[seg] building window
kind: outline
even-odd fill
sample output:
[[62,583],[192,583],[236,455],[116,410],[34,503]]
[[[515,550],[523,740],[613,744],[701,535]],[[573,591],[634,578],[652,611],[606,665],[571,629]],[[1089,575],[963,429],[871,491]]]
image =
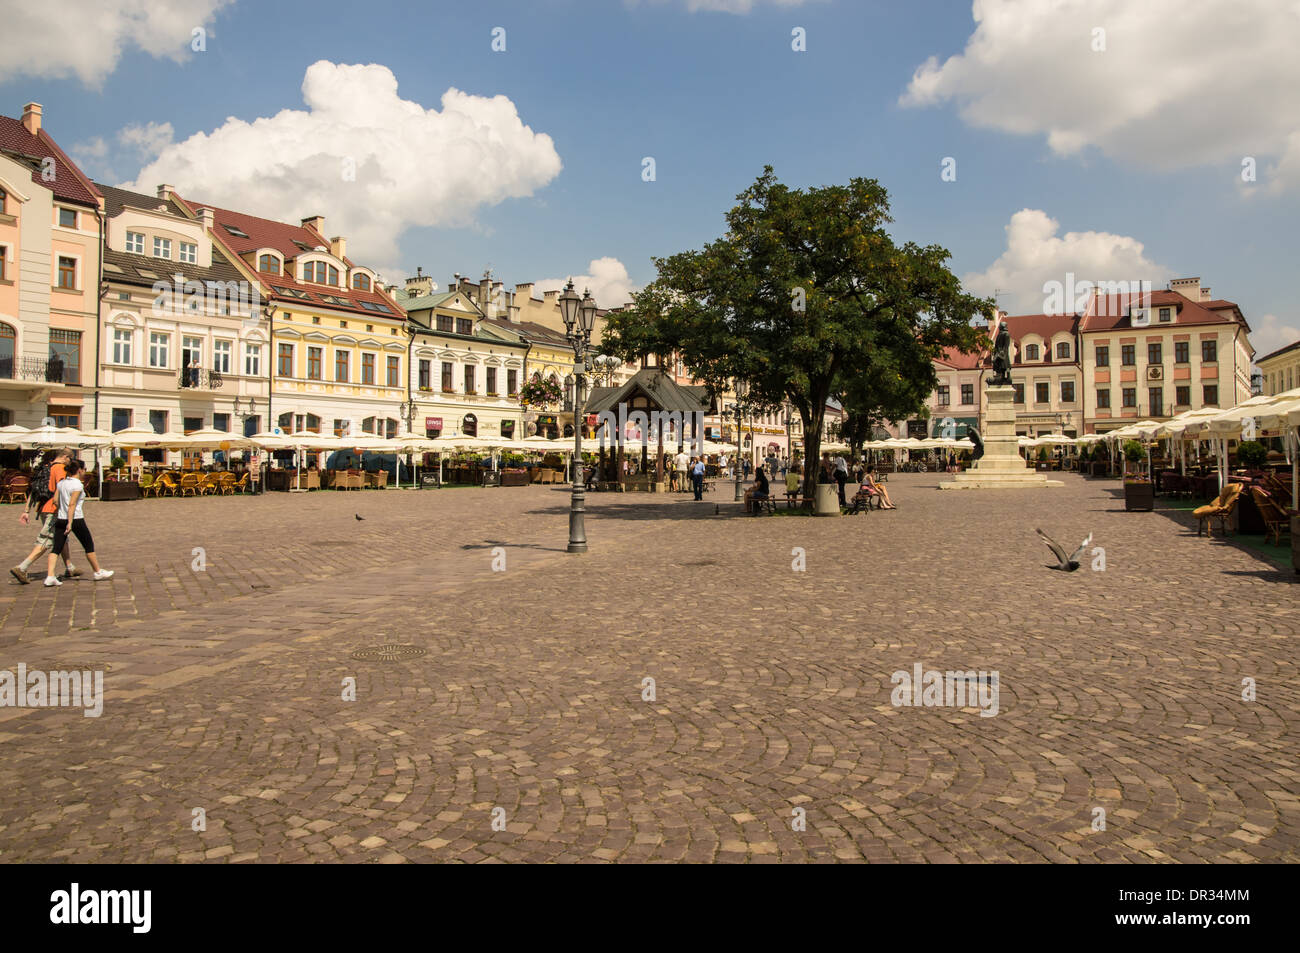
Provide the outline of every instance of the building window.
[[1069,361],[1071,357],[1071,346],[1069,342],[1058,342],[1056,346],[1056,359]]
[[1050,384],[1047,382],[1035,382],[1035,402],[1038,404],[1050,403]]
[[291,379],[294,375],[294,346],[291,344],[281,343],[278,345],[277,374],[282,377]]
[[77,211],[67,208],[59,208],[59,225],[64,228],[77,229]]
[[1219,403],[1218,385],[1203,385],[1203,405],[1208,406],[1217,407]]
[[260,353],[261,349],[260,345],[246,344],[245,349],[244,374],[247,376],[255,377],[260,375]]
[[1135,345],[1121,345],[1121,362],[1122,366],[1135,366],[1136,361],[1135,356]]
[[387,356],[387,386],[392,387],[396,387],[400,386],[400,358],[396,356]]
[[350,371],[350,355],[348,351],[336,349],[335,374],[335,378],[336,382],[348,382]]
[[309,262],[304,264],[302,270],[303,280],[321,284],[338,285],[339,272],[337,268],[324,262]]
[[150,427],[155,433],[162,434],[167,433],[168,423],[168,412],[164,410],[149,410]]
[[442,392],[449,393],[454,391],[453,378],[453,365],[449,362],[443,362],[441,369],[441,388]]
[[473,320],[468,318],[456,318],[456,333],[467,336],[472,336],[473,332]]
[[192,386],[198,386],[198,372],[202,365],[202,339],[194,336],[182,336],[181,368],[186,372]]
[[8,250],[7,246],[0,245],[0,280],[7,280],[7,266]]
[[184,416],[183,421],[182,432],[188,434],[203,428],[203,421],[202,417],[198,417]]
[[1102,367],[1109,367],[1109,346],[1097,346],[1095,350],[1095,361],[1097,366]]
[[1018,404],[1025,404],[1025,386],[1022,382],[1013,384],[1014,390],[1014,402]]
[[160,258],[170,259],[171,255],[171,240],[155,236],[153,244],[153,257]]
[[1168,307],[1163,307],[1159,309],[1159,321],[1163,323],[1172,322],[1172,308]]
[[450,333],[454,331],[454,320],[451,316],[438,315],[436,318],[436,329],[441,332],[446,332]]
[[1202,357],[1202,363],[1213,363],[1217,362],[1217,341],[1213,339],[1201,341]]
[[129,329],[114,329],[113,340],[113,352],[112,363],[122,365],[132,365],[132,359],[133,331]]
[[1190,386],[1182,385],[1176,387],[1176,406],[1181,406],[1185,407],[1190,405]]
[[940,385],[937,389],[937,400],[938,406],[945,407],[950,405],[950,389],[949,385]]
[[509,369],[507,372],[507,386],[508,394],[514,396],[517,392],[517,380],[518,372],[514,369]]
[[196,244],[181,242],[179,246],[179,258],[181,262],[194,264],[197,260],[197,248]]
[[1096,393],[1098,409],[1110,409],[1110,393],[1109,389],[1098,389]]
[[464,368],[464,386],[466,394],[476,394],[475,383],[475,366],[467,364]]
[[1149,414],[1154,417],[1163,415],[1163,388],[1159,387],[1149,388]]
[[1175,342],[1174,346],[1175,350],[1175,362],[1179,364],[1184,364],[1189,363],[1189,343],[1184,341],[1182,342]]
[[1122,406],[1125,408],[1136,408],[1136,388],[1122,388]]
[[52,328],[49,332],[49,363],[47,367],[46,380],[72,384],[80,384],[80,354],[81,332]]
[[1148,364],[1162,364],[1162,344],[1159,342],[1148,343]]
[[375,384],[376,355],[365,351],[362,355],[362,384],[371,385]]
[[974,388],[973,384],[960,384],[961,404],[965,406],[974,404]]
[[1039,346],[1036,344],[1029,344],[1025,346],[1025,357],[1026,361],[1037,361],[1039,357]]
[[485,372],[486,376],[486,391],[488,395],[495,396],[497,392],[497,369],[494,367],[488,367]]
[[226,433],[230,433],[231,417],[230,413],[224,413],[214,412],[213,417],[213,429]]
[[169,344],[169,335],[164,333],[150,332],[149,366],[156,368],[165,368],[169,366],[169,358],[168,354]]
[[127,231],[126,236],[126,251],[130,253],[144,254],[144,245],[145,237],[143,233]]
[[367,275],[358,273],[353,276],[353,290],[366,291],[371,291],[371,283],[370,279]]
[[214,353],[213,370],[223,374],[231,373],[233,342],[224,340],[215,340],[214,345]]
[[431,389],[431,362],[426,359],[420,359],[418,365],[418,387],[422,390],[427,390]]
[[1072,403],[1076,400],[1075,393],[1075,383],[1072,379],[1060,382],[1060,398],[1063,403]]
[[113,408],[111,412],[111,429],[114,433],[132,427],[132,411],[129,409],[117,408]]
[[51,404],[48,408],[48,414],[53,420],[55,426],[76,428],[80,426],[80,408],[75,406],[58,406]]
[[7,194],[4,189],[0,189],[0,214],[6,214],[6,206]]
[[58,260],[58,288],[75,290],[77,286],[77,273],[76,260],[70,257],[60,256]]
[[258,270],[263,273],[278,275],[281,272],[280,261],[276,256],[269,254],[262,254],[259,258]]
[[319,347],[308,347],[307,364],[307,378],[310,380],[323,380],[322,364],[323,360],[323,349]]

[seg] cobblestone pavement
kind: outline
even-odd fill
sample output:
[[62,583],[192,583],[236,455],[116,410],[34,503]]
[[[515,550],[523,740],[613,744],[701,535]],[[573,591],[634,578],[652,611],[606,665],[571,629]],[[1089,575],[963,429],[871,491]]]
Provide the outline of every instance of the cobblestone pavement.
[[[1197,537],[1186,513],[1125,513],[1115,485],[1067,475],[1062,489],[940,494],[933,475],[895,475],[888,485],[901,509],[838,519],[741,517],[726,486],[696,504],[677,496],[589,494],[589,555],[567,555],[567,493],[550,487],[337,493],[88,505],[87,516],[113,581],[0,587],[0,669],[106,668],[103,716],[52,708],[0,708],[0,861],[909,861],[1296,861],[1300,824],[1300,708],[1295,649],[1300,613],[1296,576],[1232,544]],[[891,673],[924,669],[999,672],[997,716],[969,707],[893,707]],[[1106,569],[1051,573],[1035,525],[1069,545],[1092,531]],[[0,536],[15,559],[35,535],[3,507]],[[394,661],[353,659],[352,652],[388,643],[414,645],[426,654]],[[1242,700],[1245,678],[1256,680],[1256,700]],[[355,678],[356,701],[341,698],[347,677]],[[194,809],[205,810],[206,830],[194,831]]]

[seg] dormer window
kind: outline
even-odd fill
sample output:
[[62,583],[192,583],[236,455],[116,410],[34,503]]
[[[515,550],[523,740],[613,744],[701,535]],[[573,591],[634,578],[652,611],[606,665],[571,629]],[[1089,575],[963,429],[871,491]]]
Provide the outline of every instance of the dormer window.
[[1039,360],[1039,346],[1036,344],[1029,344],[1025,346],[1025,359],[1028,361],[1035,361]]
[[165,238],[155,237],[153,244],[153,256],[158,258],[171,259],[171,240]]
[[302,267],[302,280],[322,284],[337,286],[339,281],[339,272],[337,268],[324,262],[305,262]]
[[1170,307],[1163,307],[1159,309],[1159,321],[1166,323],[1172,321],[1172,313],[1173,309]]
[[145,242],[145,237],[143,233],[127,231],[126,236],[126,251],[130,253],[144,254]]
[[230,235],[240,238],[249,238],[248,234],[236,226],[228,224],[224,224],[223,227]]
[[276,256],[269,254],[263,254],[259,257],[258,268],[259,272],[278,275],[281,270],[280,265],[280,261]]
[[370,279],[366,274],[358,273],[353,276],[353,290],[367,291],[371,291],[371,283]]
[[1069,342],[1058,342],[1056,346],[1056,359],[1070,361],[1071,353],[1071,347]]

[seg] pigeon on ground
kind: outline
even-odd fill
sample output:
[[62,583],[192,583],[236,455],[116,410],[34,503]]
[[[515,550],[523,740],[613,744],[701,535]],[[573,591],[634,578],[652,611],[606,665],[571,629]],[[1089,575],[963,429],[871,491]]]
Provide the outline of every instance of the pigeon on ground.
[[1079,559],[1094,538],[1091,533],[1083,540],[1073,554],[1067,556],[1065,550],[1040,529],[1036,529],[1037,533],[1051,550],[1058,560],[1058,566],[1049,566],[1048,568],[1061,571],[1070,572],[1076,571],[1080,565]]
[[354,514],[357,521],[361,521],[365,519],[364,518],[358,514]]

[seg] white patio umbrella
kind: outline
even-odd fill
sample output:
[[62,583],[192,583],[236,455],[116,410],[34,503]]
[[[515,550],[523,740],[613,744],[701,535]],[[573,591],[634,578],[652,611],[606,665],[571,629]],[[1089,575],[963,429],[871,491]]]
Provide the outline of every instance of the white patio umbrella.
[[28,428],[15,425],[0,427],[0,447],[9,448],[16,448],[21,447],[20,438],[30,432]]
[[42,426],[29,430],[18,438],[19,445],[26,448],[49,448],[67,446],[76,446],[82,435],[76,428]]

